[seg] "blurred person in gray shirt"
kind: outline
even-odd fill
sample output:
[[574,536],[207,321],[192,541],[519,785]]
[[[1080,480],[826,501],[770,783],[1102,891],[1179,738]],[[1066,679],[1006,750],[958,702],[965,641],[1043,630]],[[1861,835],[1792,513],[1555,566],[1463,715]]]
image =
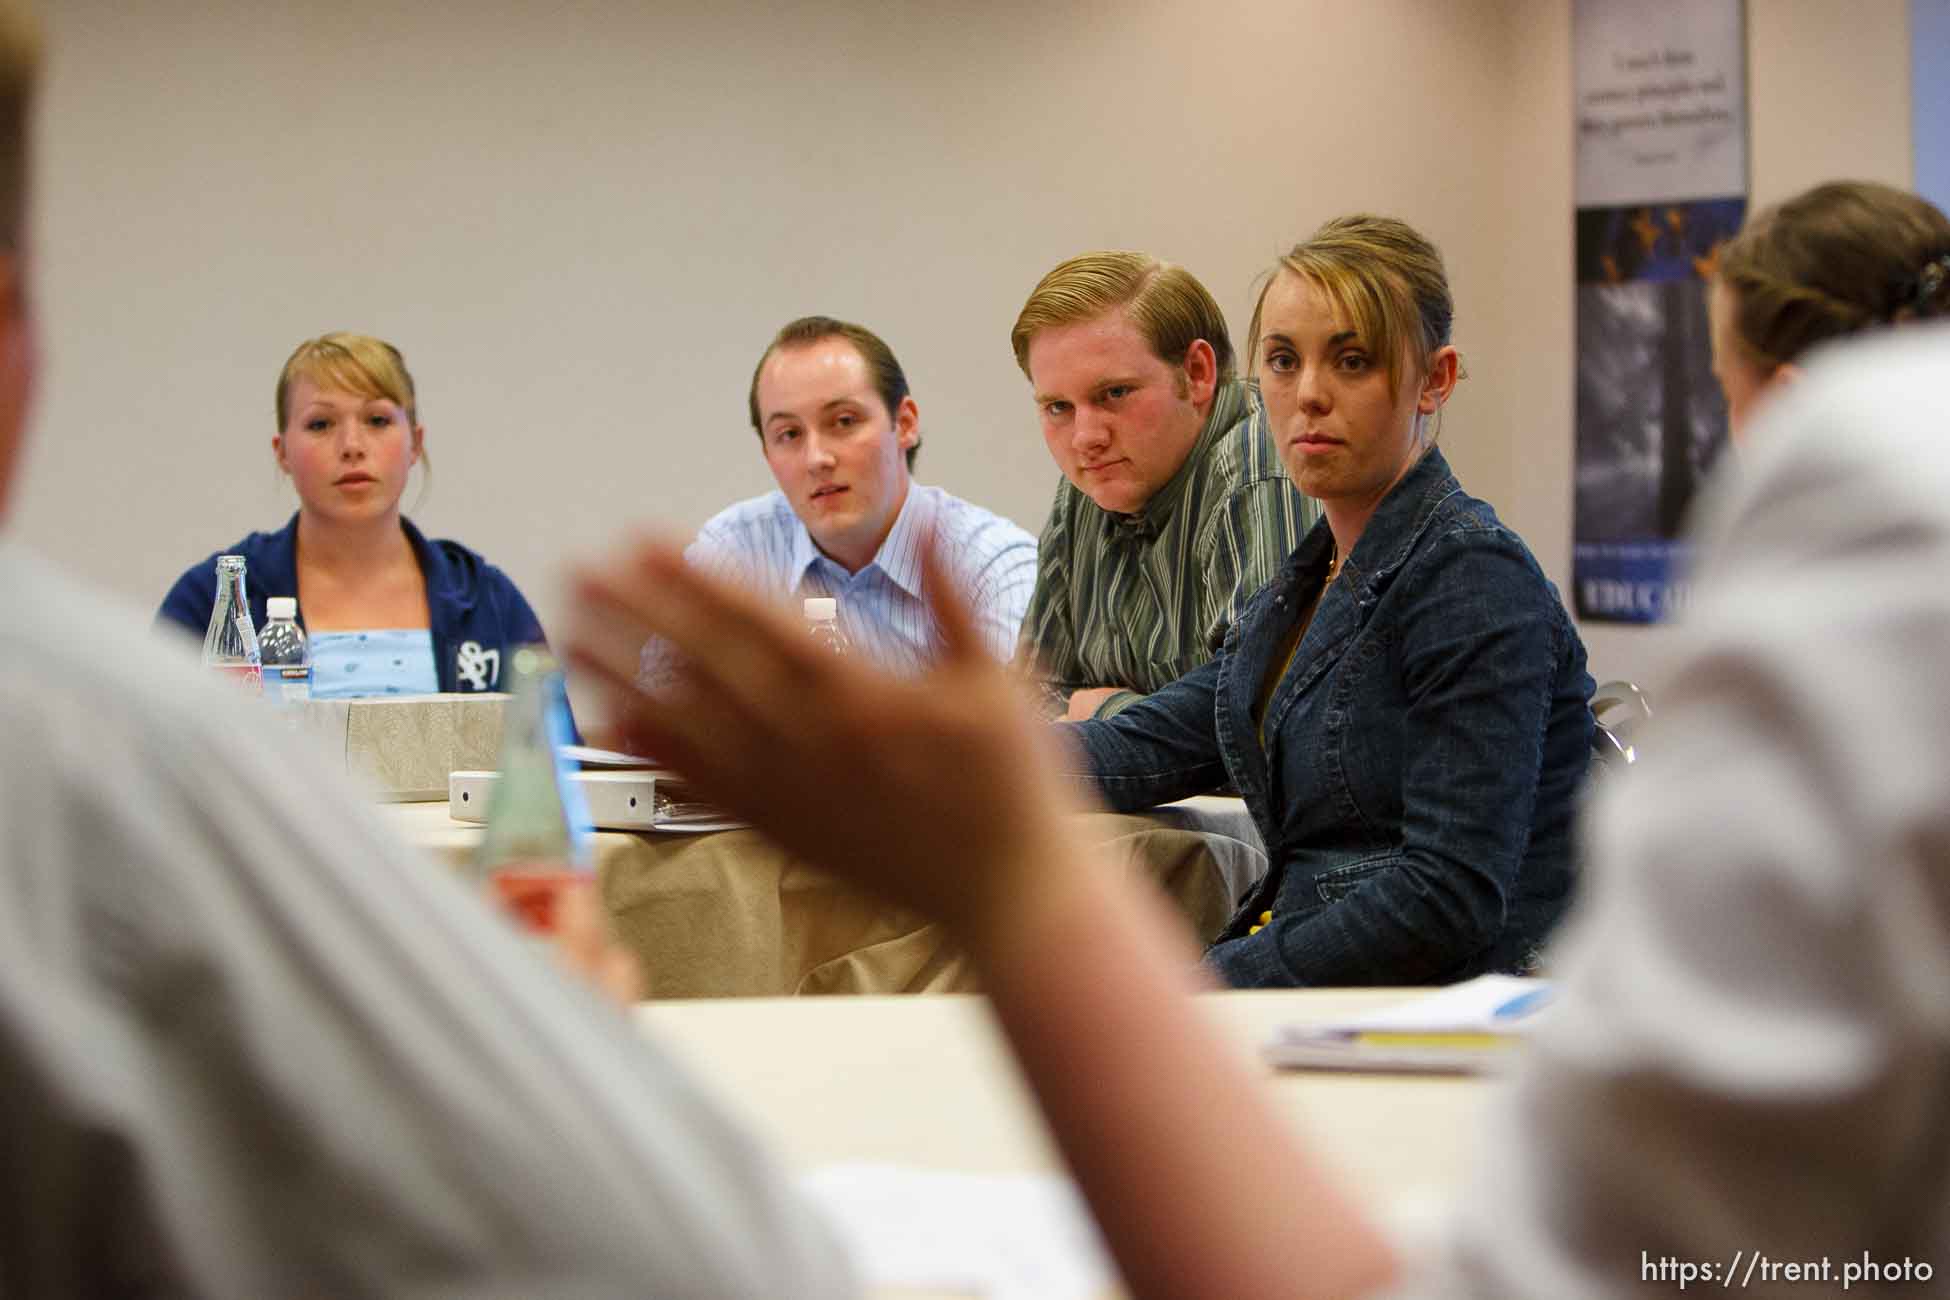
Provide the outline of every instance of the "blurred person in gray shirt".
[[[847,1261],[769,1161],[614,1007],[572,982],[448,874],[408,852],[316,757],[286,750],[245,700],[224,697],[185,663],[82,659],[145,618],[110,608],[6,542],[0,550],[0,864],[0,1295],[802,1296],[852,1294]],[[10,0],[0,4],[0,519],[21,461],[21,435],[38,368],[22,216],[28,206],[28,125],[40,63],[37,25]]]

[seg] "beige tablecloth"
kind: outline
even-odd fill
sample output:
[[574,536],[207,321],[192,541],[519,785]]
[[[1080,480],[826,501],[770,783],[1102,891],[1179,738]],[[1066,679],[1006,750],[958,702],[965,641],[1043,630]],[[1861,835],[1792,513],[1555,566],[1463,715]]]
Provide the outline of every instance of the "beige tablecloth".
[[[601,853],[602,894],[619,935],[651,971],[653,997],[690,997],[741,994],[972,991],[976,985],[962,956],[932,923],[791,859],[754,830],[696,836],[640,835]],[[1201,941],[1217,933],[1234,908],[1226,872],[1204,834],[1135,815],[1088,814],[1087,823],[1139,872],[1156,881],[1180,908]]]
[[[603,832],[595,838],[601,893],[620,940],[642,961],[653,997],[971,991],[976,985],[962,955],[917,914],[856,889],[791,858],[755,830],[735,830],[696,835]],[[1265,861],[1238,801],[1206,799],[1138,815],[1086,814],[1087,823],[1133,870],[1156,882],[1182,911],[1191,934],[1202,942],[1214,936]],[[466,861],[479,831],[446,818],[444,803],[397,810],[408,837],[453,861]]]

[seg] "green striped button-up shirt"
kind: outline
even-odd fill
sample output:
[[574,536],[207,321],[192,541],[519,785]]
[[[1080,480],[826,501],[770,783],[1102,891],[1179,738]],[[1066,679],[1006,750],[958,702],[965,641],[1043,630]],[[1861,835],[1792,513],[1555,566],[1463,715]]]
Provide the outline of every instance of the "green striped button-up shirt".
[[1107,686],[1124,688],[1097,711],[1108,717],[1212,658],[1227,628],[1251,595],[1270,579],[1319,516],[1319,506],[1292,485],[1272,443],[1262,402],[1254,389],[1236,380],[1219,388],[1204,427],[1182,467],[1135,515],[1106,512],[1067,480],[1060,487],[1039,541],[1039,575],[1022,628],[1018,657],[1045,680],[1051,711],[1060,713],[1074,690]]

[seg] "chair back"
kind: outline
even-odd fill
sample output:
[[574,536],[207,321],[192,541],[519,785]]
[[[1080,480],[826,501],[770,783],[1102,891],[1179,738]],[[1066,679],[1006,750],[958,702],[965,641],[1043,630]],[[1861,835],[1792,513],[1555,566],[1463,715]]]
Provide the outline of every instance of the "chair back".
[[1638,755],[1633,735],[1638,724],[1650,718],[1652,711],[1644,693],[1635,683],[1621,679],[1606,682],[1597,688],[1590,705],[1594,717],[1593,750],[1597,770],[1605,770],[1623,767],[1636,762]]

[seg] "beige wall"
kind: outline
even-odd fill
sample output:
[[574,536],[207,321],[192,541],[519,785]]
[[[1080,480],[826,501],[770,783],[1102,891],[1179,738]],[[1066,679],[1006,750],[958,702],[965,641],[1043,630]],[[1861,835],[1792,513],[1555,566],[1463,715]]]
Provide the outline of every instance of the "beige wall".
[[[1244,330],[1254,275],[1321,218],[1355,208],[1395,212],[1427,230],[1449,255],[1471,373],[1443,434],[1467,486],[1496,503],[1562,585],[1568,576],[1571,490],[1571,99],[1567,0],[1489,2],[1236,0],[1216,40],[1182,6],[1162,3],[683,5],[600,0],[315,7],[222,0],[155,6],[60,0],[49,15],[57,51],[45,121],[39,240],[49,368],[15,532],[89,576],[149,605],[184,565],[291,510],[267,454],[275,368],[298,339],[334,327],[369,329],[400,342],[419,380],[437,479],[417,518],[486,551],[552,612],[562,562],[636,523],[687,531],[724,503],[770,486],[741,409],[752,360],[778,322],[814,309],[865,320],[888,336],[911,371],[927,437],[921,475],[1036,528],[1055,482],[1005,336],[1021,297],[1052,261],[1087,246],[1145,247],[1193,267]],[[1909,179],[1904,0],[1752,0],[1754,193],[1764,199],[1839,173]],[[1600,674],[1641,673],[1655,637],[1599,628],[1590,635]]]

